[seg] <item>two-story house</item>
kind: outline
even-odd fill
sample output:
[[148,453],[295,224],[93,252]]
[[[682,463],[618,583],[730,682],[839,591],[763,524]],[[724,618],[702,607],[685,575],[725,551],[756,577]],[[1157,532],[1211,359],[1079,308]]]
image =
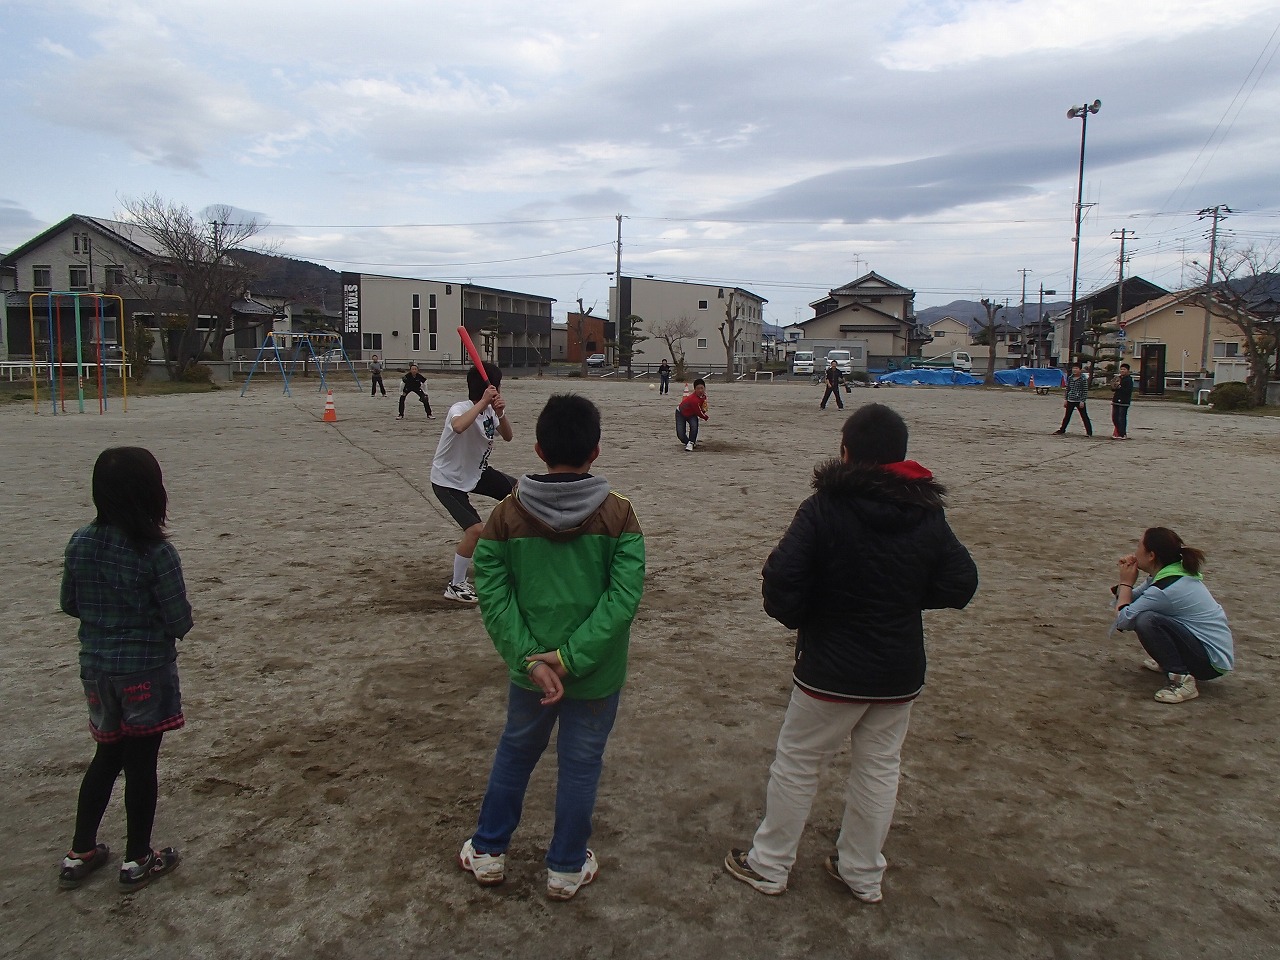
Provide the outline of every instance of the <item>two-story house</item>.
[[920,346],[930,342],[930,334],[916,323],[913,291],[883,277],[872,271],[849,283],[829,291],[828,295],[810,304],[815,316],[801,323],[806,341],[863,341],[866,346],[868,367],[874,368],[900,362],[918,354]]

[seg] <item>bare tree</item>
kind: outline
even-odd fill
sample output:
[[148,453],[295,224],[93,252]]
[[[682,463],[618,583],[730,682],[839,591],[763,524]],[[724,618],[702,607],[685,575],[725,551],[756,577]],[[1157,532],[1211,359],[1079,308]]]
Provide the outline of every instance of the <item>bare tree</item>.
[[1215,268],[1223,282],[1215,284],[1210,294],[1209,307],[1217,306],[1225,320],[1241,333],[1250,370],[1248,385],[1255,405],[1266,405],[1268,385],[1275,376],[1280,352],[1280,316],[1275,309],[1280,289],[1280,245],[1271,243],[1261,246],[1254,245],[1240,246],[1224,245],[1217,251]]
[[719,328],[721,338],[726,350],[726,379],[730,381],[735,370],[735,358],[737,351],[739,331],[738,327],[743,307],[737,302],[735,293],[731,292],[726,302],[725,317]]
[[696,324],[686,313],[677,318],[666,318],[651,325],[650,330],[651,336],[667,344],[669,354],[674,365],[674,375],[677,380],[683,380],[686,375],[686,359],[683,346],[683,341],[696,335]]
[[579,312],[573,326],[581,354],[580,367],[581,372],[584,377],[588,375],[587,352],[585,347],[586,337],[587,317],[591,316],[596,304],[589,308],[584,307],[583,299],[578,297],[577,301]]
[[[234,211],[228,206],[212,206],[198,215],[185,206],[154,195],[121,201],[128,218],[157,245],[160,261],[153,268],[168,274],[180,293],[177,299],[182,314],[173,329],[173,344],[164,345],[165,364],[171,379],[179,379],[211,346],[220,353],[225,338],[236,330],[232,302],[245,297],[253,272],[235,259],[235,251],[265,227],[255,219],[233,222]],[[205,330],[198,329],[200,318],[211,318]]]
[[979,321],[980,331],[979,337],[986,339],[988,346],[988,365],[984,380],[984,385],[995,385],[997,342],[997,328],[996,313],[1004,308],[1004,304],[995,304],[988,298],[984,298],[979,301],[987,314],[985,323]]

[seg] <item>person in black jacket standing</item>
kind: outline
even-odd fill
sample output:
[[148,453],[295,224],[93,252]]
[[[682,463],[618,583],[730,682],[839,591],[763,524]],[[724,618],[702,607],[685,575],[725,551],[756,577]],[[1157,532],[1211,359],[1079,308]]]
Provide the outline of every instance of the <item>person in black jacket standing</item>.
[[729,873],[762,893],[784,893],[823,767],[847,740],[851,747],[851,768],[842,827],[825,869],[863,902],[879,903],[886,861],[881,853],[895,809],[901,752],[912,702],[922,690],[925,674],[922,610],[965,607],[977,590],[977,566],[947,524],[943,510],[945,490],[922,465],[906,459],[908,429],[901,417],[887,406],[872,404],[860,408],[844,424],[839,458],[815,469],[814,494],[805,501],[763,568],[764,611],[797,633],[792,692],[769,777],[765,814],[749,850],[731,849],[724,863]]
[[834,395],[838,407],[843,410],[844,406],[840,393],[842,374],[835,360],[832,360],[824,375],[826,385],[824,395],[820,404],[820,409],[825,409],[829,399]]
[[1133,384],[1130,365],[1122,362],[1119,369],[1119,374],[1113,381],[1112,385],[1113,389],[1112,406],[1113,432],[1112,439],[1128,439],[1127,433],[1128,413],[1132,402]]

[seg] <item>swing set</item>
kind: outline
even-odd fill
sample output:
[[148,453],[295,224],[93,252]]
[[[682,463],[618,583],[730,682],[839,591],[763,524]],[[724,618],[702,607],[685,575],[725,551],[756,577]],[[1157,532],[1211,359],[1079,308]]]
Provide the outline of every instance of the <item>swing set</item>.
[[[327,365],[332,360],[336,374],[339,362],[344,363],[358,390],[362,389],[354,366],[346,352],[339,334],[324,332],[300,333],[276,331],[268,331],[265,336],[243,385],[240,396],[244,396],[255,372],[273,362],[283,378],[283,395],[291,397],[289,370],[294,368],[300,359],[305,365],[308,360],[315,362],[320,377],[319,392],[330,390],[326,376]],[[290,341],[294,341],[293,356],[287,361],[282,353],[281,347],[287,354]],[[328,348],[321,354],[317,354],[315,347],[317,343]]]
[[[117,330],[122,332],[124,321],[123,298],[117,295],[71,292],[31,293],[29,299],[32,393],[34,413],[39,414],[39,379],[37,375],[37,322],[36,299],[43,296],[46,301],[46,329],[48,336],[48,381],[54,415],[66,412],[67,367],[75,367],[79,413],[85,414],[85,383],[86,367],[94,366],[100,416],[108,408],[106,372],[109,359],[103,355],[105,319],[102,301],[115,301],[118,307]],[[76,359],[74,364],[62,360],[64,347],[62,309],[64,299],[70,300],[73,307],[75,334],[74,338]],[[93,301],[94,310],[90,320],[90,341],[95,348],[91,357],[86,360],[81,304],[85,299]],[[127,413],[127,358],[121,342],[121,356],[118,364],[121,378],[123,412]]]

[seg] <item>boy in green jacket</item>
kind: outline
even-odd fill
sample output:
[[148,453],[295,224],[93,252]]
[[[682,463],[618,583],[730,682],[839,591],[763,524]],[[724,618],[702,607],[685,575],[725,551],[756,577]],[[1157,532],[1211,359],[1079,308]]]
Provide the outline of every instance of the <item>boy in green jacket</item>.
[[645,557],[642,531],[629,501],[610,490],[607,481],[588,472],[600,453],[600,413],[587,398],[564,394],[550,397],[537,420],[535,453],[547,466],[547,473],[522,477],[515,492],[493,509],[474,554],[475,585],[484,624],[510,672],[507,721],[499,742],[475,833],[464,843],[457,861],[485,887],[505,880],[505,853],[519,821],[528,782],[558,720],[558,775],[554,831],[546,856],[549,899],[567,900],[598,874],[598,860],[587,846],[604,752],[626,675],[630,628],[643,592]]

